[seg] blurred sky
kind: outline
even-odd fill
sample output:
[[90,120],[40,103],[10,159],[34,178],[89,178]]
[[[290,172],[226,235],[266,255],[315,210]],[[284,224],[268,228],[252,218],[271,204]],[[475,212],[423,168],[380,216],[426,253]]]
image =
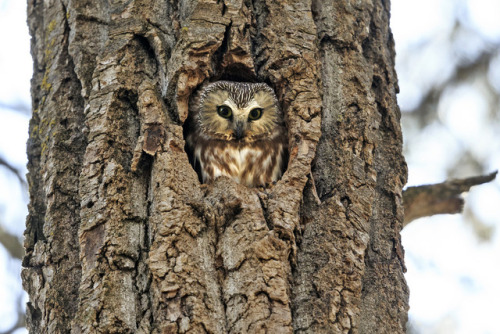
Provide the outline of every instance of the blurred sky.
[[[409,185],[441,182],[450,177],[465,177],[498,170],[500,166],[500,107],[498,103],[500,88],[500,0],[424,0],[418,1],[392,0],[391,25],[396,43],[397,57],[397,69],[401,91],[397,99],[403,112],[402,117],[406,159],[409,167]],[[500,333],[497,316],[500,297],[500,238],[498,231],[500,224],[500,183],[498,179],[491,183],[473,188],[466,196],[465,215],[442,215],[418,220],[406,227],[402,233],[402,238],[408,270],[406,278],[410,288],[410,319],[413,329],[418,333]],[[464,81],[446,86],[436,108],[428,115],[415,115],[419,110],[415,110],[429,91],[448,82],[458,66],[466,66],[475,61],[480,54],[493,52],[493,61],[485,71],[485,75],[477,74]]]
[[[397,48],[397,68],[401,92],[398,97],[402,111],[406,158],[409,168],[409,185],[440,182],[450,177],[466,177],[500,169],[500,111],[495,99],[484,92],[493,86],[497,98],[500,93],[500,0],[393,0],[391,22]],[[410,289],[410,320],[415,333],[499,333],[497,316],[500,297],[500,194],[500,181],[474,188],[467,196],[464,215],[437,216],[412,222],[402,233],[408,271],[406,276]],[[32,68],[26,19],[26,3],[22,0],[0,0],[0,137],[0,156],[25,173],[26,158],[25,154],[29,116],[24,110],[30,106],[29,86]],[[25,226],[26,207],[28,198],[12,173],[0,166],[0,224],[9,231],[21,237]],[[16,320],[16,299],[22,298],[26,302],[19,277],[21,261],[10,258],[4,247],[0,246],[0,331],[9,329]],[[485,75],[446,87],[436,109],[423,125],[415,110],[429,90],[449,81],[456,67],[472,61],[482,52],[496,49],[496,54]],[[479,165],[463,159],[464,152],[468,153]],[[477,226],[482,226],[485,235],[479,234]],[[27,332],[19,329],[16,334]]]
[[[20,0],[0,0],[0,147],[0,156],[19,169],[23,176],[26,172],[26,143],[28,135],[28,128],[29,114],[25,111],[30,109],[30,82],[32,71],[28,29],[26,22],[26,1]],[[10,257],[4,247],[0,245],[0,332],[8,330],[17,322],[17,314],[20,298],[23,306],[27,301],[27,296],[22,290],[20,277],[21,261]],[[19,181],[11,172],[0,166],[0,224],[5,229],[21,238],[25,227],[26,208],[28,197],[20,185]],[[26,329],[18,329],[15,334],[27,333]]]

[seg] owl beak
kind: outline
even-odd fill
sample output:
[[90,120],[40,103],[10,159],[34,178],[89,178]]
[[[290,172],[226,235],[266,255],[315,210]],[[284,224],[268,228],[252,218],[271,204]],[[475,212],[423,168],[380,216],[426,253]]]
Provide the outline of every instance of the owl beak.
[[236,127],[234,131],[235,138],[238,140],[242,138],[243,138],[244,130],[244,126],[243,122],[236,122]]

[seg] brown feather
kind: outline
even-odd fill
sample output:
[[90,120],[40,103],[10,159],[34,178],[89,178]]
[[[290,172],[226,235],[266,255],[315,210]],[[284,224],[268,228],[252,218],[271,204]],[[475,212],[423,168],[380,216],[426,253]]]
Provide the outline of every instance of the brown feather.
[[[271,88],[264,84],[237,83],[220,81],[213,83],[202,89],[199,95],[195,97],[190,113],[189,127],[186,138],[187,150],[191,155],[191,161],[200,174],[200,178],[203,183],[209,182],[220,176],[227,176],[244,185],[252,187],[268,184],[278,180],[282,175],[287,163],[287,147],[286,132],[282,115],[278,107],[276,98]],[[243,138],[235,139],[233,120],[224,119],[216,113],[217,106],[224,103],[232,106],[235,118],[245,123],[245,130]],[[248,117],[248,112],[255,106],[264,109],[261,118],[251,121]]]

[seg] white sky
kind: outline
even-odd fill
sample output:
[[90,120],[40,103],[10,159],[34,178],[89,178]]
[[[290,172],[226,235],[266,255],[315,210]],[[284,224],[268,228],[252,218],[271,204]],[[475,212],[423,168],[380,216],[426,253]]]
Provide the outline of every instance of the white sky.
[[[466,211],[473,209],[475,214],[484,222],[495,229],[491,242],[481,241],[475,236],[470,222],[461,215],[437,216],[416,221],[402,231],[402,242],[405,248],[408,271],[406,278],[410,288],[410,318],[420,333],[500,333],[497,316],[500,297],[500,238],[498,231],[500,224],[500,183],[498,179],[492,183],[474,188],[466,197]],[[500,168],[500,124],[491,124],[487,102],[481,93],[481,81],[447,90],[439,104],[438,115],[440,122],[428,126],[422,131],[411,130],[411,153],[406,157],[409,168],[409,185],[444,181],[448,168],[457,165],[456,158],[464,148],[469,148],[476,157],[485,162],[491,172]],[[448,78],[455,63],[453,49],[448,37],[453,27],[457,1],[449,0],[428,0],[418,1],[392,0],[391,26],[396,40],[398,76],[400,80],[401,93],[398,98],[402,109],[413,109],[421,96],[422,90],[438,81],[443,82]],[[479,1],[464,1],[469,11],[463,11],[458,14],[471,30],[470,34],[479,33],[483,36],[483,41],[465,36],[461,41],[468,44],[464,56],[475,56],[474,52],[486,43],[500,43],[500,1],[483,0]],[[490,80],[500,86],[500,69],[490,70]],[[464,166],[461,177],[471,176],[470,171]]]
[[[434,217],[417,221],[408,226],[402,233],[408,269],[406,276],[410,289],[410,317],[422,333],[500,333],[497,317],[500,295],[500,237],[498,232],[500,217],[500,181],[476,188],[467,196],[467,205],[485,222],[496,229],[491,242],[481,242],[475,237],[470,224],[460,215]],[[409,168],[409,184],[440,182],[445,179],[447,169],[456,162],[454,158],[466,146],[472,147],[475,154],[488,164],[491,171],[500,168],[500,127],[492,128],[484,115],[488,112],[486,103],[481,99],[480,84],[473,86],[461,86],[447,92],[439,107],[438,114],[443,124],[435,124],[418,133],[411,132],[415,139],[411,155],[407,156]],[[454,23],[454,0],[424,0],[418,1],[392,0],[391,24],[396,42],[398,63],[407,62],[413,65],[411,70],[398,69],[401,91],[399,99],[402,108],[411,109],[421,96],[421,89],[432,84],[437,76],[444,80],[450,75],[454,64],[446,47],[448,34]],[[26,20],[26,0],[0,0],[0,45],[4,46],[0,52],[0,104],[30,104],[29,86],[32,68]],[[26,163],[25,150],[27,137],[28,116],[0,108],[0,155],[22,169]],[[459,0],[469,8],[459,14],[472,31],[480,32],[486,40],[476,43],[498,43],[500,39],[500,0]],[[22,193],[16,180],[5,169],[0,169],[0,218],[6,229],[22,235],[27,198]],[[10,327],[9,319],[15,318],[14,299],[20,290],[19,262],[9,259],[4,249],[0,248],[0,332]],[[500,55],[490,73],[491,81],[500,86]],[[417,54],[407,52],[413,46],[421,46],[422,52]],[[442,46],[441,52],[435,52],[438,46]],[[474,45],[467,49],[474,50]]]

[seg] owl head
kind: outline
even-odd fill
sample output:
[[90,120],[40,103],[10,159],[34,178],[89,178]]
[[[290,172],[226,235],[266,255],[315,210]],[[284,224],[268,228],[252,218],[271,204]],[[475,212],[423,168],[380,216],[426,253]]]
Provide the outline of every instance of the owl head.
[[282,118],[273,89],[264,83],[255,83],[220,81],[206,85],[202,90],[199,101],[197,120],[199,128],[203,135],[209,138],[230,141],[239,141],[247,143],[268,138],[272,139],[274,130],[283,123]]

